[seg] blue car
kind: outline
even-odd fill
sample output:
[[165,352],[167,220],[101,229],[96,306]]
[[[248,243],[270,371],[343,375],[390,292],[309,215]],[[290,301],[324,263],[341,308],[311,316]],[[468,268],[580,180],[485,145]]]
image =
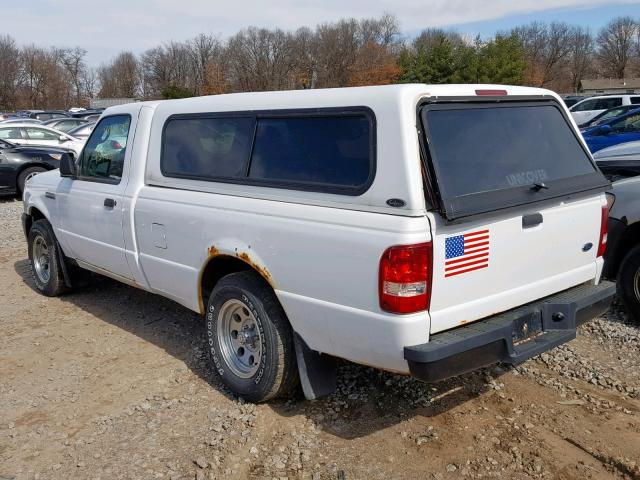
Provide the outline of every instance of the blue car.
[[632,141],[640,140],[640,108],[619,116],[606,121],[596,126],[581,130],[584,139],[592,153],[607,147]]

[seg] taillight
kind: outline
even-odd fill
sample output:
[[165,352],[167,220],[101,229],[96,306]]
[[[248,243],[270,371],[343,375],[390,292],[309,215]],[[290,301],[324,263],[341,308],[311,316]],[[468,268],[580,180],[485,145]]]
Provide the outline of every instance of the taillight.
[[611,193],[606,195],[607,200],[607,204],[602,206],[601,215],[601,224],[599,240],[598,248],[597,253],[597,257],[603,256],[606,250],[608,231],[608,219],[610,210],[613,205],[615,198]]
[[380,305],[383,310],[394,313],[412,313],[429,309],[432,271],[432,244],[430,243],[390,247],[384,253],[380,261],[379,280],[379,293]]

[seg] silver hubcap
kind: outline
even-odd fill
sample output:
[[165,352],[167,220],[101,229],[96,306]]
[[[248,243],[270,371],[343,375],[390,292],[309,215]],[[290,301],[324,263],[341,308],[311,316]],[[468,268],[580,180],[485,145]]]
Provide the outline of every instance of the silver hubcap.
[[45,284],[50,280],[50,257],[49,248],[45,240],[42,236],[38,235],[34,240],[32,253],[33,257],[33,266],[38,279]]
[[36,172],[32,172],[27,175],[25,179],[25,184],[32,178],[42,172],[37,171]]
[[635,296],[638,301],[640,301],[640,269],[638,269],[635,274],[634,279],[634,290]]
[[217,324],[217,332],[222,354],[227,364],[234,374],[242,378],[250,378],[256,373],[260,365],[262,350],[262,339],[256,319],[252,313],[241,300],[232,299],[224,303],[218,315]]

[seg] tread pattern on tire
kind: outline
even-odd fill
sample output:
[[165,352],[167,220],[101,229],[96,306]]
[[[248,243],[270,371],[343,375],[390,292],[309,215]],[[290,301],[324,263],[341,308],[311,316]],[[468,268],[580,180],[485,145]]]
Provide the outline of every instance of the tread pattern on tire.
[[620,265],[617,278],[617,291],[634,321],[640,323],[640,300],[635,295],[633,282],[635,277],[636,272],[640,269],[640,245],[635,245],[624,257]]
[[[52,227],[48,221],[44,219],[40,219],[33,223],[29,232],[28,239],[28,253],[31,264],[32,272],[32,276],[37,289],[44,295],[53,297],[58,296],[67,291],[67,288],[64,279],[60,262],[59,250]],[[36,235],[41,235],[46,241],[51,252],[50,257],[50,278],[48,283],[44,284],[38,279],[33,266],[33,241]]]
[[[277,353],[278,370],[267,391],[263,392],[255,391],[256,395],[246,394],[239,394],[253,401],[264,402],[290,393],[297,385],[299,380],[292,331],[284,311],[272,290],[258,274],[251,272],[237,272],[222,278],[212,293],[209,301],[208,308],[216,298],[216,294],[228,287],[244,291],[253,297],[252,301],[259,302],[267,317],[264,321],[270,322],[275,334],[276,345],[272,345]],[[223,383],[228,383],[222,377]]]

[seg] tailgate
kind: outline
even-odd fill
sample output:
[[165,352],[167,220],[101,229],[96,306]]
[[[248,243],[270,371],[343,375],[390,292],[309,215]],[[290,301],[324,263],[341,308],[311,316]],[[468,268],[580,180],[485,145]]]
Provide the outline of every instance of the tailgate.
[[433,274],[430,311],[432,334],[510,309],[594,279],[597,274],[596,254],[598,250],[603,207],[606,203],[603,192],[609,184],[595,166],[568,120],[563,109],[550,100],[505,102],[497,103],[485,100],[474,103],[446,102],[424,106],[421,113],[428,149],[427,166],[438,201],[439,212],[431,217],[433,242]]

